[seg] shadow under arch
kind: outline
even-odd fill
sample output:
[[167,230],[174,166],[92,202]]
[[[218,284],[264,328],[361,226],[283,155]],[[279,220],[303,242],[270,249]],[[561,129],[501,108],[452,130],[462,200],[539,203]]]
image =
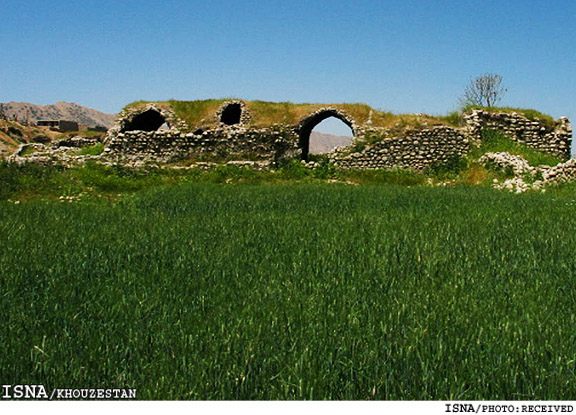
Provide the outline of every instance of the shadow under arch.
[[158,111],[153,109],[149,109],[134,116],[131,121],[128,122],[122,130],[123,132],[128,131],[155,131],[159,129],[166,121],[165,117]]
[[299,147],[301,150],[301,159],[307,161],[310,153],[310,137],[313,130],[318,124],[327,119],[333,117],[341,121],[351,129],[353,137],[355,136],[354,121],[346,114],[340,111],[333,109],[326,109],[312,114],[301,122],[298,129],[299,141]]
[[220,118],[220,122],[227,125],[235,125],[241,123],[242,113],[242,107],[240,103],[236,102],[232,102],[227,104],[222,110]]

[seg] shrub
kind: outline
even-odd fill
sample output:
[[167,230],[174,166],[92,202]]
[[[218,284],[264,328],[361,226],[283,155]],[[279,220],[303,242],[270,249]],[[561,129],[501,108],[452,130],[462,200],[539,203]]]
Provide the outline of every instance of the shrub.
[[50,138],[45,135],[40,134],[35,136],[32,139],[33,142],[37,143],[46,144],[50,142]]
[[439,178],[443,179],[450,178],[457,176],[460,172],[466,168],[468,164],[466,159],[462,157],[457,154],[451,154],[447,160],[439,161],[432,164],[425,170],[425,174]]

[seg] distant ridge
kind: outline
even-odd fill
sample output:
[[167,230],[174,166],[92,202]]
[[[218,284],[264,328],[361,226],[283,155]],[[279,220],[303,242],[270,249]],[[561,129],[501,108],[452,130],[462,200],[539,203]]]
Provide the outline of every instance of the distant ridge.
[[39,105],[21,102],[10,102],[8,103],[0,103],[0,108],[9,120],[12,120],[15,116],[19,122],[35,122],[41,119],[49,119],[75,121],[89,127],[102,126],[108,128],[112,126],[116,118],[116,114],[107,114],[100,111],[81,106],[75,103],[59,102],[49,105]]
[[346,136],[341,136],[317,132],[313,131],[310,137],[310,152],[314,154],[325,154],[331,152],[335,147],[340,146],[349,146],[352,140],[352,137]]

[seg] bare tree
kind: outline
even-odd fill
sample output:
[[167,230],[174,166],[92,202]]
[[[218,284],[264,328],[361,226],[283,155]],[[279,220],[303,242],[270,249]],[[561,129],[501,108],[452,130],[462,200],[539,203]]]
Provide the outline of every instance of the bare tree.
[[487,73],[481,76],[480,76],[475,79],[470,81],[465,90],[463,95],[460,100],[463,107],[473,105],[487,107],[492,107],[501,100],[507,89],[502,86],[502,75]]

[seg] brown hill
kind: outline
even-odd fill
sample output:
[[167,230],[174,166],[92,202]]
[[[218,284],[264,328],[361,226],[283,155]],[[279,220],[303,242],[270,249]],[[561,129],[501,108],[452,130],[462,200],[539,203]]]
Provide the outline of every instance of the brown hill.
[[0,159],[1,159],[11,154],[21,144],[33,142],[40,143],[47,143],[60,136],[60,133],[46,129],[23,125],[17,122],[0,119]]
[[116,118],[116,114],[107,114],[96,110],[81,106],[75,103],[60,102],[50,105],[37,105],[29,103],[17,102],[11,102],[7,103],[0,103],[0,110],[4,112],[8,120],[17,120],[21,122],[35,122],[41,119],[63,120],[74,121],[91,127],[102,126],[108,128],[112,126]]
[[335,147],[340,146],[346,146],[350,144],[352,140],[352,137],[346,136],[340,136],[312,131],[310,138],[310,153],[317,154],[323,154],[331,152]]

